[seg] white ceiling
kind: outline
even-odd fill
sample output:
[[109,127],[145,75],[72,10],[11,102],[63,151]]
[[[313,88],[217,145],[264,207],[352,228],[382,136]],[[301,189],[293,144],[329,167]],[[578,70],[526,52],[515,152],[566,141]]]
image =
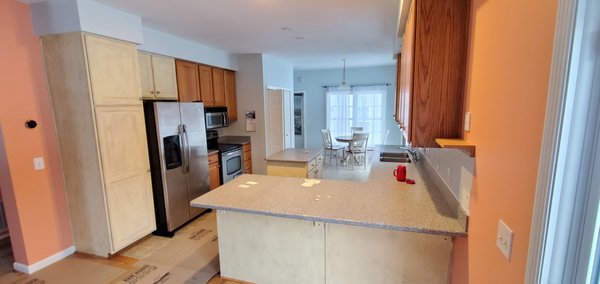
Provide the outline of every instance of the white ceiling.
[[232,53],[265,53],[286,59],[293,63],[296,70],[310,69],[339,68],[342,64],[341,58],[347,58],[347,67],[387,65],[393,64],[394,42],[398,28],[399,0],[169,0],[95,0],[108,5],[141,16],[144,26],[168,33]]

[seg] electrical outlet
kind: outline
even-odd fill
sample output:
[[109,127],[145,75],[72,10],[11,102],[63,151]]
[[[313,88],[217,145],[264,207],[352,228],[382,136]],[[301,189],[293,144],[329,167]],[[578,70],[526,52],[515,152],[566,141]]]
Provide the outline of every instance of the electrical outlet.
[[506,225],[502,219],[499,219],[498,231],[496,241],[497,246],[505,257],[506,257],[509,262],[511,258],[512,243],[513,239],[513,231]]
[[452,171],[451,167],[448,166],[446,170],[446,176],[447,180],[446,180],[449,185],[451,179]]
[[33,159],[34,167],[35,170],[41,170],[45,168],[44,161],[43,157],[37,157]]

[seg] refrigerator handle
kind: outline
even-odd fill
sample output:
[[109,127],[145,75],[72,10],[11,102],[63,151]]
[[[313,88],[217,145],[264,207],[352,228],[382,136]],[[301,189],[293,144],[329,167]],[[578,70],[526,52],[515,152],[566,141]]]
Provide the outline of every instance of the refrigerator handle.
[[191,152],[186,126],[187,125],[183,124],[183,130],[185,141],[185,147],[187,152],[186,155],[186,164],[185,169],[188,174],[190,172],[190,168]]
[[180,136],[183,151],[182,156],[183,167],[182,168],[184,174],[186,173],[187,163],[188,165],[186,150],[188,148],[187,145],[187,139],[185,139],[185,126],[181,124],[178,126],[179,138]]

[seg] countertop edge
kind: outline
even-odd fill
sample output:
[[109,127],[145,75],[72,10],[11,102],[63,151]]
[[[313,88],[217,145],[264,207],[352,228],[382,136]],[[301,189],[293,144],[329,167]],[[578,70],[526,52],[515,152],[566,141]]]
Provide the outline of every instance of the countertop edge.
[[222,210],[243,213],[255,214],[267,216],[278,217],[302,220],[348,225],[392,230],[439,235],[453,237],[466,237],[468,236],[467,232],[446,231],[412,227],[406,226],[394,226],[390,225],[346,220],[322,218],[311,216],[287,214],[270,212],[266,211],[250,210],[230,207],[209,205],[207,204],[193,203],[192,206],[217,210]]

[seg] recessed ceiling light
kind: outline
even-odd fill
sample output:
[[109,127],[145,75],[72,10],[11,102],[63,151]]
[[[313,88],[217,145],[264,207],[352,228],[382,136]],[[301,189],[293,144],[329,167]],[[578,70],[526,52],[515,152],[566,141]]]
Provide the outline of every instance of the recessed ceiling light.
[[304,40],[304,37],[302,36],[298,36],[296,37],[295,38],[295,39],[300,40]]
[[284,31],[290,31],[293,29],[290,27],[281,27],[281,30]]

